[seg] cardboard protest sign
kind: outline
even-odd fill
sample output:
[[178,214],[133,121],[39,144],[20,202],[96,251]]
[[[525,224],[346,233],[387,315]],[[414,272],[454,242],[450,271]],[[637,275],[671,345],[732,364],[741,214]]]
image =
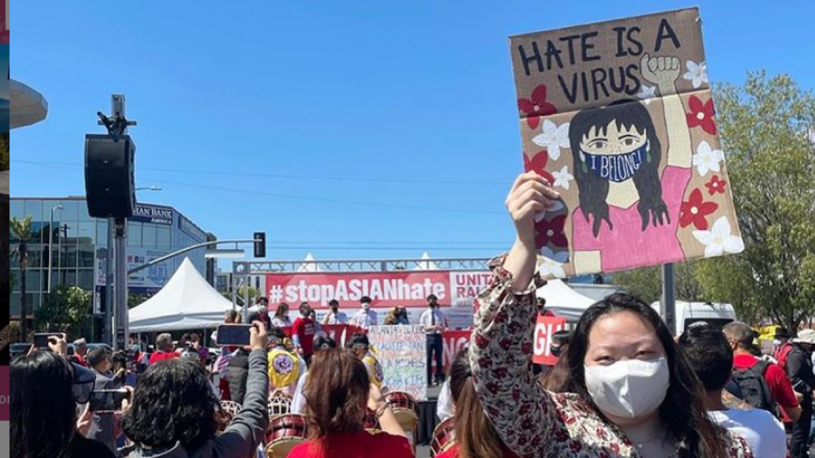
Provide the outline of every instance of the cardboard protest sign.
[[402,391],[411,394],[417,402],[427,400],[426,376],[427,372],[426,355],[426,338],[421,326],[375,326],[368,329],[368,340],[375,349],[377,359],[382,367],[384,378],[384,384],[391,391]]
[[549,179],[561,196],[554,207],[536,217],[536,241],[541,275],[551,278],[621,270],[739,252],[743,249],[716,123],[701,35],[701,24],[698,9],[688,9],[511,37],[511,50],[517,93],[525,167]]

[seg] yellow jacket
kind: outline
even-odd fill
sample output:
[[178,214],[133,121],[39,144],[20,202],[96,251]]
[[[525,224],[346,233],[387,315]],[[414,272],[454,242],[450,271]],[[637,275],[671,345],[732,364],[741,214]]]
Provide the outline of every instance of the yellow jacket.
[[275,389],[283,389],[297,382],[300,375],[300,358],[296,355],[281,347],[274,347],[268,354],[269,377],[272,390]]
[[370,350],[363,359],[363,363],[364,363],[368,371],[370,380],[376,387],[381,389],[384,379],[384,375],[383,370],[381,365],[373,354]]

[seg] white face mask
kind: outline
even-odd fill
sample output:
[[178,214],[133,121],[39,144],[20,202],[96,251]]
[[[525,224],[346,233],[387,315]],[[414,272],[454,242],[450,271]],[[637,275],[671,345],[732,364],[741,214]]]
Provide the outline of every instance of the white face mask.
[[773,345],[775,346],[779,346],[781,345],[781,341],[777,339],[773,340]]
[[625,418],[635,418],[652,413],[658,409],[664,400],[668,389],[670,376],[666,358],[662,357],[651,361],[643,361],[634,359],[619,361],[607,366],[603,365],[584,366],[587,390],[600,411],[607,415]]

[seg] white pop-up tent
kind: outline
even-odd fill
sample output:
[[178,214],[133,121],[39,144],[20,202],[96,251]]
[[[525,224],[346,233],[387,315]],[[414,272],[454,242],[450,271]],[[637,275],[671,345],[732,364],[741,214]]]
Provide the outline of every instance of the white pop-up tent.
[[428,252],[424,252],[421,258],[423,260],[417,264],[416,270],[425,271],[432,271],[439,270],[439,265],[434,261],[433,261]]
[[137,333],[212,328],[216,327],[223,322],[225,311],[232,308],[232,303],[215,290],[200,274],[189,259],[185,258],[181,265],[165,286],[155,296],[129,311],[130,332]]
[[537,296],[546,299],[546,304],[545,308],[558,316],[566,317],[569,322],[577,321],[586,309],[597,301],[579,293],[560,280],[549,280],[545,286],[537,290]]

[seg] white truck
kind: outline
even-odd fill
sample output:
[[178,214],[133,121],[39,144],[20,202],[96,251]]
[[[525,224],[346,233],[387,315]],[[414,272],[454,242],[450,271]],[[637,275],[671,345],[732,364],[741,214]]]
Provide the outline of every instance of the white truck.
[[[682,334],[687,327],[696,322],[703,321],[718,328],[722,328],[725,325],[737,319],[735,311],[732,304],[724,303],[696,302],[676,301],[675,322],[676,327],[673,331],[677,336]],[[651,305],[658,313],[660,310],[660,302],[655,302]]]

